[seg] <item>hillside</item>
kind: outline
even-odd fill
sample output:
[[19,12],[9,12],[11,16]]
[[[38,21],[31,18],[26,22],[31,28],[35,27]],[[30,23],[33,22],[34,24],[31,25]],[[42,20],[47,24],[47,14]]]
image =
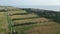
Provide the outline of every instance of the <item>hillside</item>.
[[[59,15],[60,13],[55,11],[51,11],[51,10],[43,10],[43,9],[31,9],[31,8],[28,8],[26,9],[26,8],[16,8],[14,7],[14,8],[13,7],[9,7],[8,8],[6,7],[7,10],[4,9],[0,10],[0,23],[1,25],[0,26],[2,26],[2,27],[0,27],[0,32],[1,34],[12,34],[15,33],[15,34],[60,34],[60,24],[59,24],[60,22],[59,21],[60,19],[58,17],[60,17]],[[58,17],[57,16],[58,16]],[[57,20],[57,21],[56,21]]]
[[15,10],[19,10],[21,9],[11,6],[0,6],[0,10],[6,9],[11,11],[13,10],[17,11]]

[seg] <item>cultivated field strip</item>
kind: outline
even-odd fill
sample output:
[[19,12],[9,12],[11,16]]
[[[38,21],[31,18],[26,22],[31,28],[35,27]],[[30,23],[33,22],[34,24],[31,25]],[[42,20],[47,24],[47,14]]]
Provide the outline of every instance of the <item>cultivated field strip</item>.
[[8,11],[10,15],[11,14],[22,13],[28,13],[26,11],[22,10],[20,11]]
[[30,25],[37,24],[37,22],[28,22],[30,23],[26,23],[16,24],[12,25],[16,27],[17,26],[23,26]]
[[19,18],[26,18],[35,17],[39,17],[35,14],[28,14],[26,15],[15,15],[11,16],[12,19]]
[[30,13],[14,13],[16,14],[11,14],[12,16],[15,15],[23,15],[32,14]]
[[28,18],[16,18],[11,20],[13,21],[17,20],[21,20],[30,19],[39,18],[41,17],[30,17]]
[[48,19],[40,18],[36,18],[32,19],[28,19],[18,20],[13,21],[14,24],[18,24],[27,23],[33,22],[31,23],[36,22],[38,23],[43,22],[48,22],[49,20]]

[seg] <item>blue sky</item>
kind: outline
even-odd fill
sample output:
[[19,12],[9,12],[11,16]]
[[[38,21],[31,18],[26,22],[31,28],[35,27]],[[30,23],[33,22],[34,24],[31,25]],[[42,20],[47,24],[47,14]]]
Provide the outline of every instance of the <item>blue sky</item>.
[[0,0],[0,5],[3,6],[9,6],[22,7],[26,7],[24,8],[29,7],[33,7],[36,8],[34,7],[39,8],[48,9],[52,9],[57,10],[55,9],[60,10],[60,0]]

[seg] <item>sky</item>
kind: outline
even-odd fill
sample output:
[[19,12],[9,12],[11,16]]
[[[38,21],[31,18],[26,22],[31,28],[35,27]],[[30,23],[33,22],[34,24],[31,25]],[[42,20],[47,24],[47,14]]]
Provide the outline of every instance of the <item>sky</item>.
[[[34,7],[39,8],[50,9],[48,8],[52,9],[55,9],[55,6],[57,10],[59,6],[60,7],[60,0],[0,0],[0,5],[3,6],[10,6],[21,7],[25,8],[24,7],[26,8],[27,7],[31,7],[31,8],[33,7],[36,8]],[[50,6],[50,7],[49,8],[49,6]],[[60,9],[60,8],[59,8],[59,9]]]
[[18,5],[22,5],[20,6],[25,5],[60,5],[60,0],[0,0],[0,5],[14,5],[12,6]]

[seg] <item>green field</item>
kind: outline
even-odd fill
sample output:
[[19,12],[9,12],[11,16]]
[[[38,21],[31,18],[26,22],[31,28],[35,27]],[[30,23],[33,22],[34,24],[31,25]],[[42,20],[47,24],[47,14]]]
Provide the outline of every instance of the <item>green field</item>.
[[11,14],[22,13],[28,13],[24,10],[19,10],[21,11],[8,11],[10,15]]
[[16,28],[16,32],[17,30],[19,34],[60,34],[60,25],[56,23],[50,23],[52,22],[48,23],[43,23],[37,24],[26,26],[17,26]]
[[[39,17],[37,14],[33,13],[32,14],[26,14],[26,15],[13,15],[13,14],[16,14],[16,13],[27,13],[25,10],[19,10],[19,11],[7,11],[7,12],[0,12],[0,34],[4,34],[7,33],[8,29],[9,28],[8,25],[9,25],[9,23],[7,23],[8,21],[11,22],[13,25],[17,25],[20,24],[19,26],[13,26],[14,28],[13,28],[13,31],[15,29],[16,32],[18,32],[18,34],[60,34],[60,24],[50,20],[51,20],[43,17]],[[28,25],[24,23],[30,23],[31,22],[31,23],[35,23],[35,24],[30,24],[30,25]],[[7,16],[10,16],[8,17],[10,20],[7,20]],[[12,19],[16,19],[16,20],[12,20]],[[8,12],[8,15],[7,15],[7,12]],[[32,17],[35,17],[35,18],[32,18]],[[22,26],[21,24],[23,24]],[[12,16],[11,15],[12,15]],[[38,18],[37,17],[38,17]],[[21,25],[21,26],[20,25]],[[11,27],[11,26],[10,27]]]
[[38,17],[38,15],[34,14],[29,14],[25,15],[15,15],[11,16],[12,19],[17,18],[25,18],[34,17]]
[[4,33],[8,30],[6,30],[8,26],[7,25],[7,18],[6,20],[7,16],[6,18],[6,13],[2,12],[0,12],[0,34],[6,34]]

